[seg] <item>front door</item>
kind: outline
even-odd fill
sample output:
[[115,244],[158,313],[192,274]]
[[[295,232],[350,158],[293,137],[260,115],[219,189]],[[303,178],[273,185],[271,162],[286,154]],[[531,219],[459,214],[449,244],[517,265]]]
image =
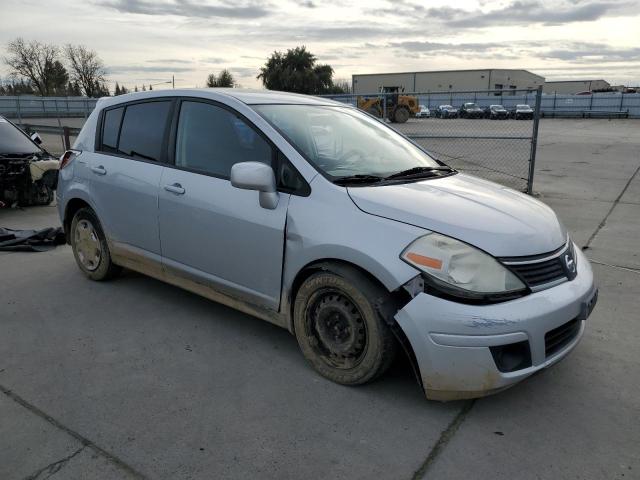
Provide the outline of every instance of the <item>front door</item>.
[[285,224],[289,195],[281,193],[277,209],[270,210],[259,207],[258,192],[238,189],[232,186],[229,179],[232,165],[239,162],[256,161],[273,164],[274,150],[270,143],[234,111],[219,105],[199,100],[183,100],[180,105],[174,145],[174,165],[163,168],[159,194],[159,222],[163,266],[170,275],[178,275],[253,304],[277,310],[280,296]]

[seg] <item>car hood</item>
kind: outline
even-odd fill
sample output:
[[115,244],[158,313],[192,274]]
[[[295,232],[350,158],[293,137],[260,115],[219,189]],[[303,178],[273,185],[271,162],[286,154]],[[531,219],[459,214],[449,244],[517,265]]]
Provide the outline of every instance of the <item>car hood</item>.
[[458,174],[447,177],[394,185],[359,187],[349,187],[348,192],[355,205],[366,213],[417,226],[456,238],[480,248],[495,256],[519,256],[534,255],[552,251],[563,245],[566,240],[566,231],[553,210],[541,202],[527,195],[491,182],[463,174]]

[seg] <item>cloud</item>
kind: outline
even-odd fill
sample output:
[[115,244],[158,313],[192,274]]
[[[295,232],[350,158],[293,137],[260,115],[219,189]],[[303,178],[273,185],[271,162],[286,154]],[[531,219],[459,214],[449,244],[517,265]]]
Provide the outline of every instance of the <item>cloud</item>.
[[201,61],[202,63],[211,64],[221,64],[227,61],[223,58],[219,57],[205,57],[207,58],[202,58]]
[[157,59],[147,60],[144,62],[149,63],[172,64],[190,64],[193,62],[190,60],[170,58],[169,58],[167,59]]
[[538,23],[545,25],[561,25],[569,23],[594,21],[606,16],[621,14],[623,8],[629,6],[629,2],[604,2],[600,1],[590,2],[555,2],[545,3],[539,0],[518,0],[498,9],[485,11],[476,10],[469,11],[448,7],[426,9],[426,16],[437,18],[452,27],[464,28],[479,27],[487,27],[497,25],[526,25]]
[[160,66],[152,66],[130,65],[124,65],[122,66],[110,66],[106,68],[108,74],[120,74],[124,73],[128,74],[135,73],[152,73],[165,72],[169,73],[178,72],[188,72],[193,70],[192,68],[188,67]]
[[238,5],[232,2],[210,4],[189,0],[98,0],[97,5],[116,9],[123,13],[128,13],[148,15],[172,15],[186,17],[206,18],[217,17],[247,19],[254,19],[268,16],[270,13],[264,5],[252,2]]
[[593,62],[627,62],[640,61],[640,47],[620,48],[610,47],[605,45],[592,43],[580,43],[574,42],[563,48],[558,48],[549,50],[542,55],[544,58],[561,60],[566,61],[595,63]]
[[540,0],[516,0],[501,8],[490,10],[466,10],[449,6],[430,8],[404,1],[392,8],[383,9],[384,13],[402,16],[408,12],[419,21],[437,20],[446,25],[457,28],[479,28],[502,25],[510,26],[517,25],[542,24],[547,26],[560,25],[577,22],[594,21],[606,16],[624,15],[625,10],[633,6],[635,2],[592,1],[588,2],[566,1],[544,2]]

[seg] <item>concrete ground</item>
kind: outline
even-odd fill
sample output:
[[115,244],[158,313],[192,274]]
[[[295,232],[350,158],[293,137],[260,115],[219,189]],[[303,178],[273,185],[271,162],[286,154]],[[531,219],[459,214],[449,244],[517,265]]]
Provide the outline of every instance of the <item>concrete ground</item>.
[[[279,328],[133,272],[109,283],[89,282],[79,273],[68,246],[44,253],[0,253],[0,479],[238,478],[463,479],[640,479],[640,248],[640,122],[631,120],[542,120],[535,188],[540,198],[553,207],[591,259],[600,288],[600,300],[590,319],[583,341],[566,360],[505,392],[479,400],[444,404],[426,400],[401,359],[384,378],[370,385],[354,388],[342,387],[318,377],[304,361],[292,336]],[[0,226],[30,229],[58,224],[53,206],[0,212]]]

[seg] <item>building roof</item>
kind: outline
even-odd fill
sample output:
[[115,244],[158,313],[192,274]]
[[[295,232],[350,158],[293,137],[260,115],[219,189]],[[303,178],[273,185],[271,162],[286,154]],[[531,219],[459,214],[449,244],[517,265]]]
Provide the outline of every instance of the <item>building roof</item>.
[[556,83],[577,83],[592,82],[596,82],[601,81],[607,83],[610,83],[603,79],[572,79],[570,80],[561,80],[549,81],[545,81],[545,84]]
[[482,71],[514,71],[525,72],[531,75],[544,79],[544,77],[540,75],[536,74],[525,69],[511,68],[482,68],[478,69],[463,69],[441,70],[424,71],[406,72],[389,72],[375,73],[353,74],[352,77],[361,76],[387,75],[416,74],[441,73],[467,72]]

